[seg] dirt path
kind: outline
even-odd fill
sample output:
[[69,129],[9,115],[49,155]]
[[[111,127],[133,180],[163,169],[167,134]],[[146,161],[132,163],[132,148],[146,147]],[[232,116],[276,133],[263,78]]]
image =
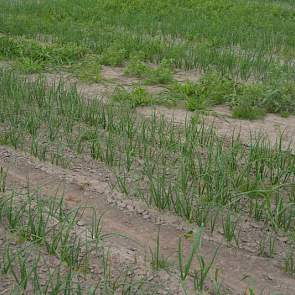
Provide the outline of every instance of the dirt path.
[[[178,229],[181,223],[180,219],[165,213],[158,214],[156,210],[148,210],[143,203],[127,200],[120,194],[112,190],[110,186],[110,173],[100,162],[94,167],[84,162],[72,169],[64,169],[41,162],[29,156],[0,145],[0,166],[8,168],[8,186],[25,186],[28,182],[34,187],[39,187],[42,192],[46,194],[64,193],[66,205],[72,207],[87,205],[95,208],[100,215],[104,213],[103,222],[104,232],[116,232],[127,236],[131,239],[116,238],[114,243],[120,247],[120,255],[137,255],[142,262],[148,246],[154,247],[159,220],[161,218],[161,248],[163,254],[172,260],[176,259],[178,238],[184,232]],[[276,260],[259,257],[246,250],[230,248],[224,245],[220,249],[216,261],[224,286],[231,290],[225,294],[244,294],[245,289],[250,286],[255,287],[257,291],[263,291],[263,294],[273,294],[273,292],[280,292],[280,294],[294,294],[295,282],[281,271],[281,267]],[[205,234],[201,253],[207,257],[211,257],[219,244],[218,239]],[[90,223],[90,212],[86,211],[81,222]],[[189,250],[189,241],[185,240],[184,247],[186,254]]]

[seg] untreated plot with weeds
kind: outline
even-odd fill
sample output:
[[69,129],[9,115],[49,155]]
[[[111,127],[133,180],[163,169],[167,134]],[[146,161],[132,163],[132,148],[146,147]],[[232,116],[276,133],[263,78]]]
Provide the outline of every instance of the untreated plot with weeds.
[[[42,2],[26,1],[1,1],[0,8],[3,12],[0,17],[0,58],[13,61],[13,68],[27,73],[57,70],[63,69],[71,72],[81,79],[93,82],[100,82],[104,79],[101,75],[101,65],[125,67],[125,74],[139,77],[144,85],[149,84],[167,85],[169,93],[151,103],[172,103],[176,100],[183,100],[188,110],[192,110],[208,108],[216,104],[225,103],[231,106],[235,117],[247,119],[257,119],[263,117],[267,112],[278,113],[284,116],[295,113],[294,98],[295,92],[293,83],[294,77],[294,3],[290,1],[239,1],[229,0],[207,1],[193,0],[188,2],[172,0],[161,2],[155,0],[143,1],[128,1],[120,4],[117,0],[98,1],[90,0],[81,2],[68,0],[61,3],[47,0]],[[174,71],[178,69],[187,70],[196,70],[204,76],[200,82],[179,84],[174,81]],[[152,100],[146,99],[145,103],[150,104]]]

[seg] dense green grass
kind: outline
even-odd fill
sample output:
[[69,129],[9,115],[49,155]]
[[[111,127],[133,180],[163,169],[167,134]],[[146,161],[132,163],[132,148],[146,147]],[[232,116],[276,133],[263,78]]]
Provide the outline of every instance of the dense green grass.
[[[244,88],[236,93],[232,87],[221,93],[215,89],[189,97],[187,107],[191,109],[202,108],[208,105],[204,98],[209,91],[209,106],[212,101],[212,94],[221,96],[219,100],[229,103],[234,109],[234,116],[252,119],[259,117],[266,112],[278,112],[286,115],[294,112],[295,90],[290,85],[295,78],[295,38],[293,33],[295,29],[295,7],[293,1],[199,0],[181,1],[177,0],[161,1],[149,0],[119,1],[115,0],[99,1],[94,0],[80,1],[13,1],[1,0],[0,5],[0,34],[0,56],[6,59],[17,59],[17,67],[27,72],[43,71],[47,66],[54,67],[67,66],[81,78],[96,82],[100,80],[99,65],[123,65],[126,61],[131,60],[127,74],[134,73],[144,78],[146,83],[171,83],[173,80],[168,70],[152,71],[139,64],[144,61],[171,65],[178,68],[191,69],[196,68],[206,73],[215,72],[229,80],[259,83],[251,89]],[[214,88],[210,82],[205,88]],[[134,56],[138,62],[134,65]]]
[[256,119],[264,116],[265,113],[279,113],[286,116],[291,113],[295,113],[295,85],[292,80],[281,83],[276,81],[272,83],[255,83],[247,84],[238,82],[217,72],[208,72],[196,83],[190,83],[176,84],[172,91],[177,96],[185,98],[187,108],[193,111],[197,109],[204,109],[211,105],[227,104],[232,108],[234,117],[249,119]]
[[186,68],[193,68],[197,67],[206,70],[212,67],[235,76],[239,76],[246,79],[253,75],[258,79],[276,77],[281,77],[294,71],[294,5],[290,2],[262,1],[212,0],[202,1],[198,0],[184,1],[175,0],[163,1],[118,1],[114,0],[102,1],[89,0],[85,1],[20,1],[14,2],[2,0],[0,4],[1,11],[0,26],[2,33],[14,35],[22,35],[48,41],[52,41],[64,46],[77,46],[93,53],[104,55],[104,63],[118,64],[133,54],[142,51],[144,59],[155,62],[160,62],[163,58],[172,59],[175,66]]

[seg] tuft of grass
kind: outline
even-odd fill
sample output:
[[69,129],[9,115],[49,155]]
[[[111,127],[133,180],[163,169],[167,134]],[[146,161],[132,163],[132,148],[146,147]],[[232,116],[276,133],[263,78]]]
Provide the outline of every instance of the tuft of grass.
[[6,190],[6,183],[7,175],[8,171],[6,170],[1,166],[0,169],[0,193],[4,193]]
[[263,118],[265,114],[265,111],[262,109],[258,107],[252,105],[246,100],[238,102],[238,105],[233,108],[233,112],[232,114],[234,118],[237,118],[249,120],[254,120]]
[[224,236],[227,242],[229,242],[229,243],[234,240],[238,246],[239,244],[239,237],[238,220],[234,220],[233,215],[233,214],[229,209],[228,211],[225,218],[222,219],[222,221]]
[[295,88],[294,84],[290,81],[285,81],[287,82],[275,83],[272,87],[268,87],[265,91],[263,101],[263,105],[267,112],[274,113],[278,113],[285,117],[295,112]]
[[27,57],[22,57],[18,59],[17,59],[15,63],[13,65],[14,68],[22,72],[27,74],[34,73],[38,73],[42,72],[45,68],[45,63],[41,61],[35,60],[31,58]]
[[125,75],[134,76],[138,77],[143,78],[147,76],[150,69],[149,68],[145,63],[141,61],[140,57],[136,56],[133,56],[128,63],[126,68],[124,72]]
[[190,272],[194,256],[197,255],[199,251],[201,246],[202,234],[204,229],[203,228],[199,228],[197,232],[195,234],[193,238],[193,241],[189,255],[187,258],[186,262],[183,261],[183,247],[181,238],[179,238],[178,249],[178,265],[180,273],[180,277],[182,281],[185,281],[188,276]]
[[170,63],[169,63],[165,60],[162,61],[159,66],[152,67],[147,65],[143,62],[136,56],[132,58],[131,59],[127,66],[125,70],[125,74],[128,75],[144,78],[144,83],[149,85],[164,84],[169,84],[173,82],[174,81],[172,69]]
[[265,110],[262,101],[264,93],[264,89],[263,89],[262,85],[240,85],[239,88],[235,94],[233,94],[231,102],[230,102],[233,109],[233,116],[237,118],[248,119],[252,120],[262,118],[265,114]]
[[163,60],[158,67],[153,68],[149,68],[149,69],[147,72],[145,79],[145,84],[169,84],[173,82],[173,73],[171,69],[171,66],[169,62],[165,60]]
[[295,264],[293,251],[291,250],[286,256],[284,260],[284,271],[289,274],[293,276],[295,275]]
[[100,63],[104,65],[115,66],[122,66],[128,57],[128,53],[124,47],[123,47],[118,43],[114,43],[108,48],[100,55]]
[[205,109],[211,106],[227,103],[233,109],[233,117],[252,120],[262,118],[267,112],[274,113],[279,113],[287,117],[289,113],[294,113],[295,107],[294,108],[295,87],[288,82],[268,84],[266,83],[251,83],[238,82],[215,71],[209,71],[203,75],[201,79],[195,83],[191,82],[187,82],[183,84],[176,83],[172,89],[172,93],[180,96],[185,100],[187,109],[193,111],[200,109]]
[[73,65],[70,68],[77,77],[82,80],[90,82],[98,82],[102,80],[100,59],[98,57],[91,55],[93,56],[88,56],[80,62]]
[[[204,291],[205,287],[205,282],[212,267],[218,252],[218,248],[217,248],[213,256],[209,262],[207,264],[203,256],[198,256],[199,268],[199,270],[194,272],[193,279],[194,283],[194,287],[196,291]],[[215,280],[217,283],[217,274]]]
[[155,100],[143,87],[137,87],[130,91],[127,90],[121,87],[117,87],[119,88],[116,88],[112,96],[112,100],[116,102],[125,103],[132,107],[133,108],[140,106],[150,105],[154,104]]
[[150,249],[151,256],[152,260],[151,261],[151,265],[154,270],[166,269],[168,268],[170,264],[167,258],[163,257],[160,252],[160,227],[159,227],[157,235],[155,250]]
[[273,258],[275,254],[275,250],[276,242],[275,236],[272,234],[271,234],[267,236],[269,237],[263,237],[259,242],[259,250],[258,254],[259,256]]
[[212,72],[205,73],[199,81],[195,83],[191,82],[187,82],[183,84],[176,84],[173,91],[183,96],[186,101],[186,105],[187,109],[193,111],[197,109],[203,109],[213,105],[216,105],[224,103],[230,100],[231,95],[235,92],[235,88],[237,87],[236,83],[232,80],[223,76],[213,70]]

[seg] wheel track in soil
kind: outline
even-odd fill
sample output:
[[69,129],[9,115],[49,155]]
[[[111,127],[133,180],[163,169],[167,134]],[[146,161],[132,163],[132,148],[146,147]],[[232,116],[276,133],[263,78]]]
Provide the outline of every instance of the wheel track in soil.
[[[40,188],[41,192],[48,195],[54,195],[58,192],[63,194],[66,206],[71,207],[86,206],[95,208],[98,214],[103,214],[103,232],[108,233],[120,233],[131,239],[113,238],[113,243],[127,249],[135,249],[138,256],[143,257],[148,247],[154,248],[159,219],[162,218],[161,233],[161,248],[162,254],[176,261],[177,253],[178,238],[185,233],[178,229],[181,220],[168,214],[146,209],[147,215],[137,214],[134,209],[137,206],[141,206],[141,211],[146,206],[140,202],[127,201],[127,209],[118,208],[113,201],[118,200],[117,204],[126,200],[121,194],[111,189],[110,182],[110,172],[103,164],[97,163],[96,170],[89,170],[82,166],[71,169],[64,169],[38,160],[22,152],[16,151],[5,146],[0,146],[0,165],[9,171],[7,179],[9,187],[25,187],[29,182],[31,186]],[[273,294],[273,292],[280,292],[280,294],[294,294],[295,286],[295,280],[284,274],[278,265],[277,261],[256,256],[245,250],[227,247],[223,245],[219,250],[215,263],[216,267],[221,271],[221,279],[224,287],[231,290],[228,294],[242,294],[249,285],[249,279],[242,280],[247,276],[254,282],[257,291],[265,290],[263,294]],[[219,243],[204,233],[201,254],[208,258],[212,256]],[[86,224],[91,222],[92,210],[86,210],[81,221]],[[189,253],[190,244],[189,240],[184,240],[184,253]]]

